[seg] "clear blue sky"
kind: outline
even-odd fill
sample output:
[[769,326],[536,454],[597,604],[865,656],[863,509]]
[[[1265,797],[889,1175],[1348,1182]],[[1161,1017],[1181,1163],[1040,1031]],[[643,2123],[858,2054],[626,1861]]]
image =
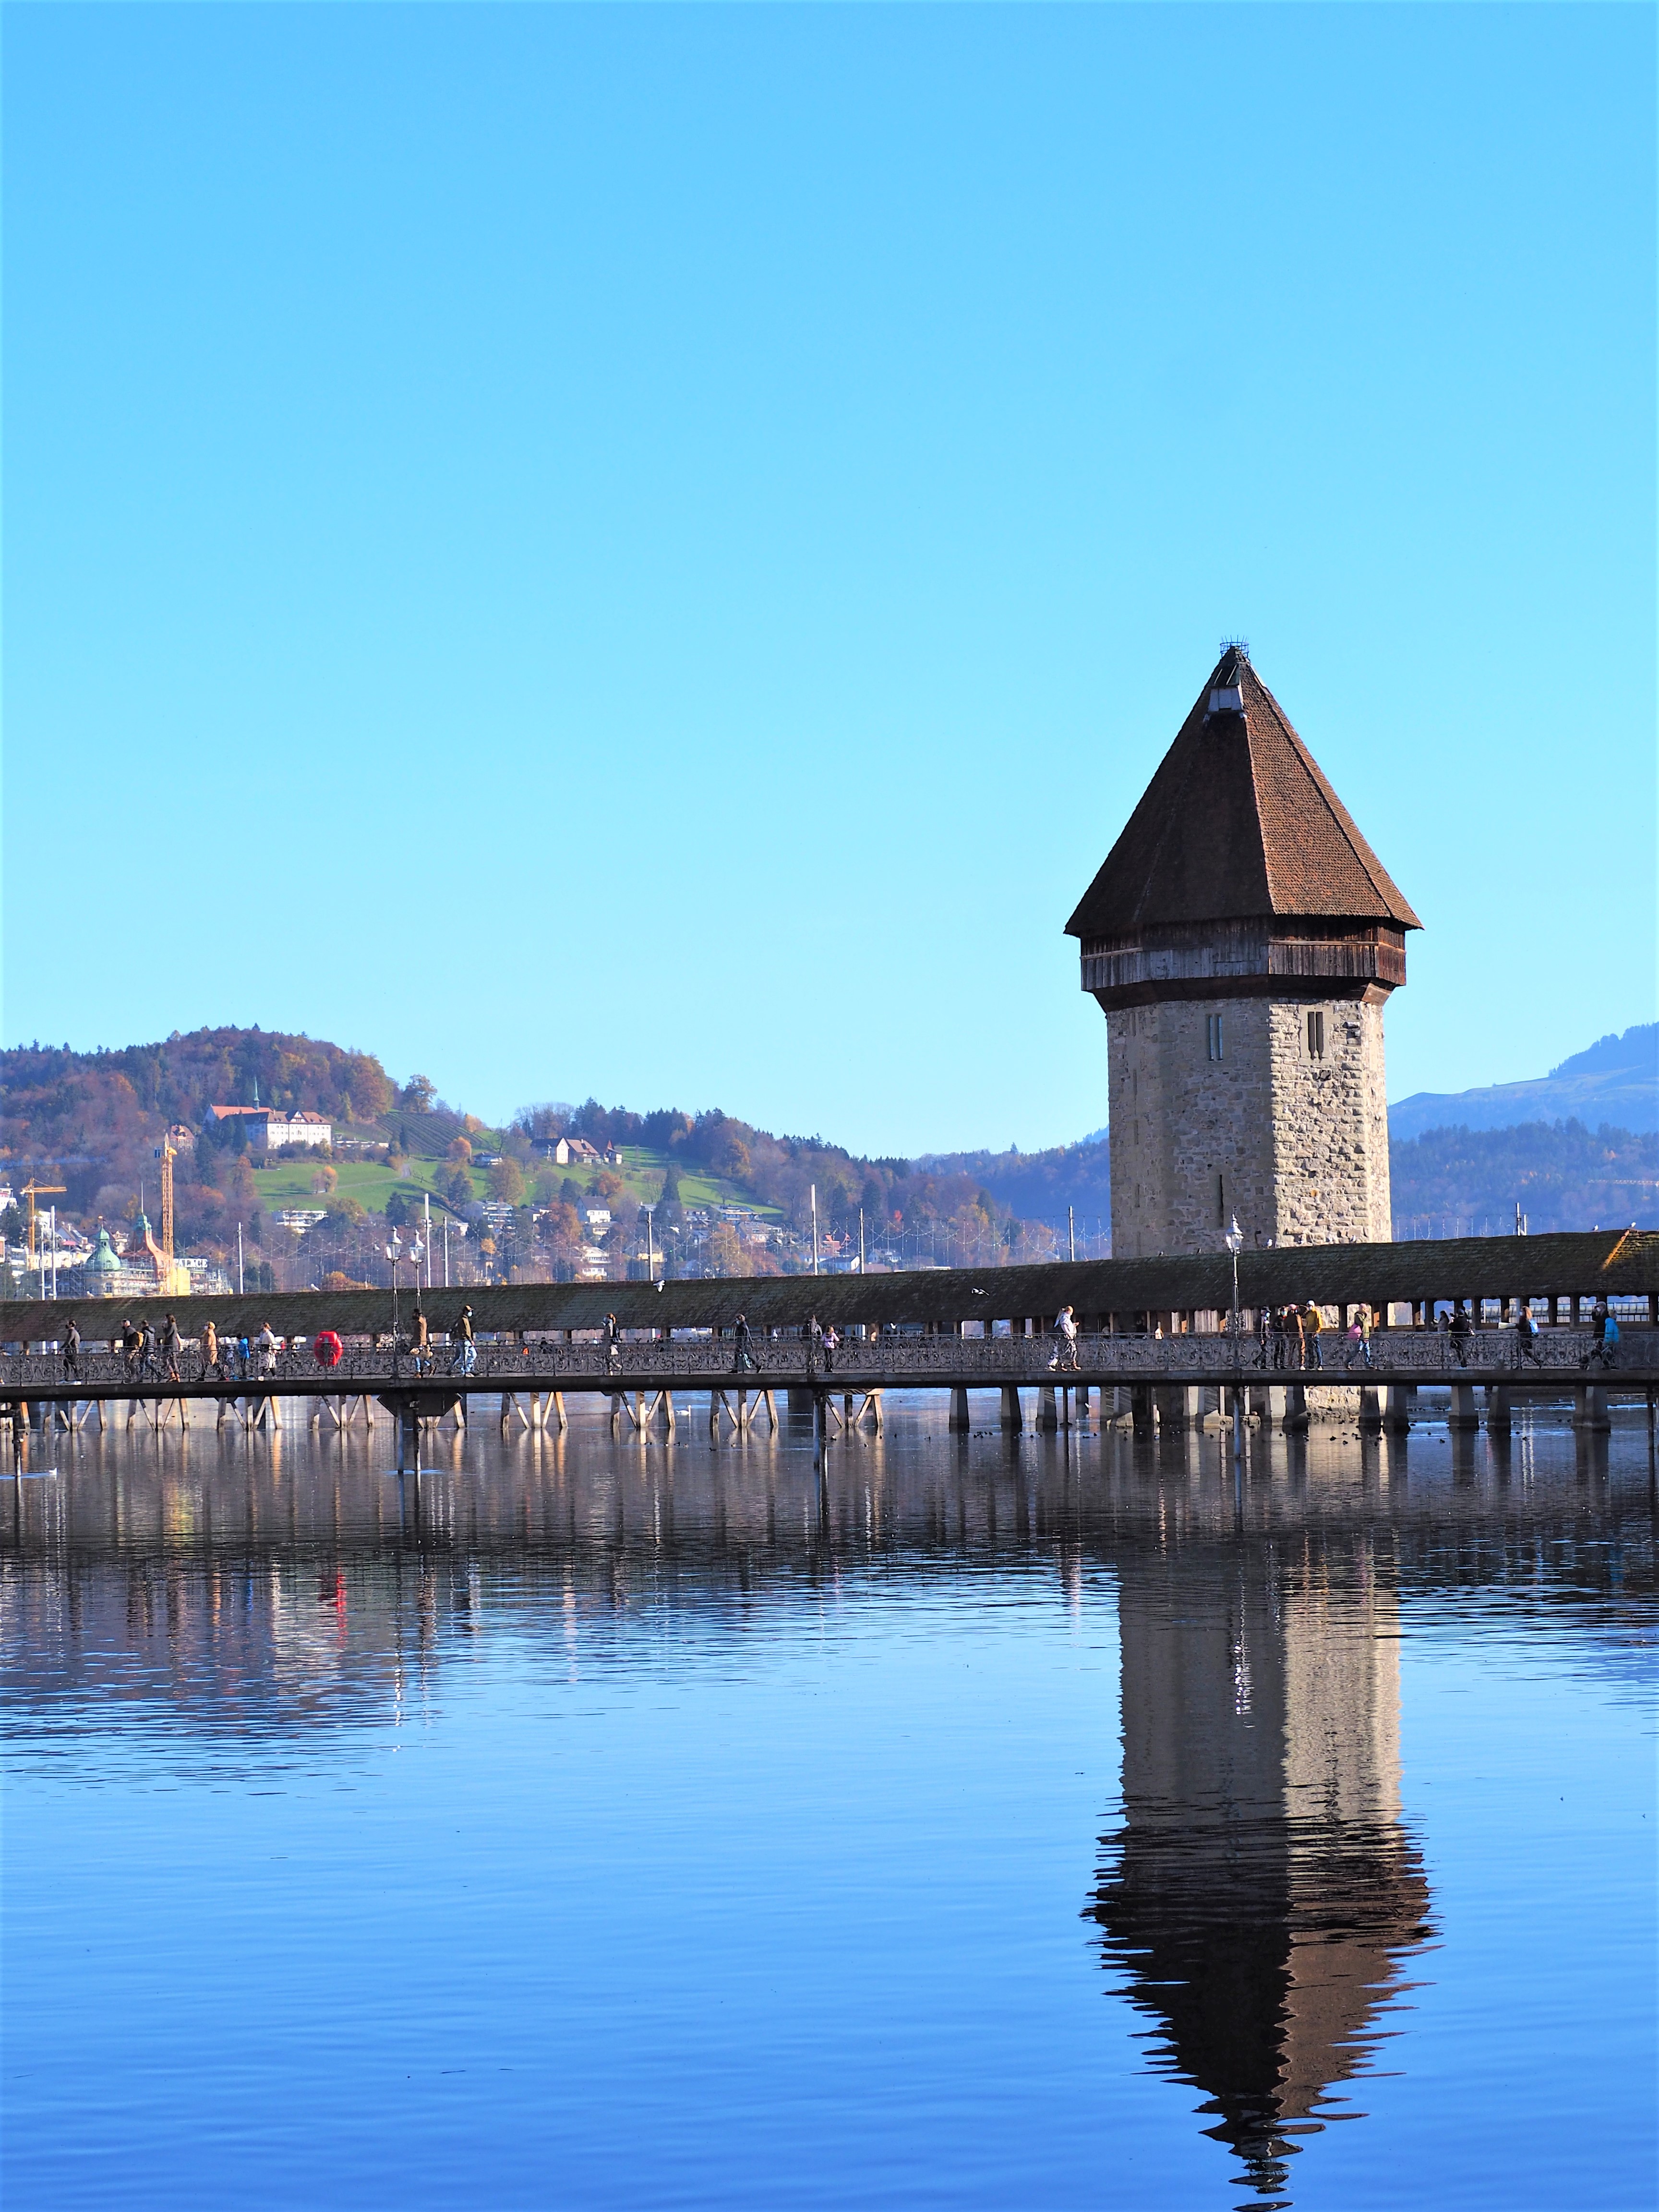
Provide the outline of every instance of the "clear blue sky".
[[5,1039],[114,1044],[234,1020],[358,1044],[489,1116],[542,1097],[706,1106],[878,1151],[1066,1140],[1105,1119],[1105,1029],[1060,930],[1229,634],[1238,634],[1427,926],[1389,1014],[1391,1094],[1525,1077],[1655,1007],[1655,14],[1639,6],[781,9],[10,6],[4,15]]

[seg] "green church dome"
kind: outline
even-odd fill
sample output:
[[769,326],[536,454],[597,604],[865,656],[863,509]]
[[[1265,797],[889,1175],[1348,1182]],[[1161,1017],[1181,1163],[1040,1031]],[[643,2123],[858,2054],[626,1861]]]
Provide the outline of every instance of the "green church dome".
[[89,1275],[120,1274],[123,1263],[113,1249],[106,1230],[100,1224],[94,1250],[84,1264],[84,1272]]

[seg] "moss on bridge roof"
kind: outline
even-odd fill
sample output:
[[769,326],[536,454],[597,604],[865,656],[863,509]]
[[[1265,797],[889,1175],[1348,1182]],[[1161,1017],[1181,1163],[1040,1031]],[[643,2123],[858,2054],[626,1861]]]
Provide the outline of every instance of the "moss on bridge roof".
[[[479,1332],[595,1330],[612,1310],[624,1328],[729,1327],[743,1311],[755,1328],[798,1328],[814,1312],[826,1323],[933,1323],[1048,1316],[1068,1303],[1084,1317],[1226,1308],[1231,1301],[1231,1264],[1226,1254],[815,1278],[808,1276],[643,1284],[515,1285],[422,1292],[421,1300],[434,1329],[447,1330],[469,1302]],[[1311,1299],[1323,1305],[1477,1297],[1650,1295],[1659,1291],[1659,1233],[1600,1231],[1533,1237],[1282,1249],[1241,1255],[1239,1293],[1245,1308]],[[73,1317],[88,1339],[105,1338],[123,1319],[173,1312],[188,1336],[212,1320],[223,1334],[256,1334],[266,1319],[283,1335],[308,1335],[326,1326],[352,1335],[391,1327],[389,1291],[139,1300],[88,1299],[0,1304],[0,1342],[57,1338]],[[400,1292],[400,1314],[413,1311],[414,1293]]]

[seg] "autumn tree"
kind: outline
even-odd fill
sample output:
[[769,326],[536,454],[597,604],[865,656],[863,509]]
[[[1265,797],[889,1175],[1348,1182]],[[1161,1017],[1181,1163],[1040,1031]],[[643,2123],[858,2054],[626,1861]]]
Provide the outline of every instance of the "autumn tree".
[[722,1221],[715,1224],[709,1235],[707,1248],[708,1261],[712,1273],[721,1278],[738,1277],[748,1273],[744,1247],[732,1224]]
[[489,1171],[488,1181],[492,1200],[516,1206],[525,1202],[526,1182],[522,1167],[518,1160],[509,1154],[501,1158]]

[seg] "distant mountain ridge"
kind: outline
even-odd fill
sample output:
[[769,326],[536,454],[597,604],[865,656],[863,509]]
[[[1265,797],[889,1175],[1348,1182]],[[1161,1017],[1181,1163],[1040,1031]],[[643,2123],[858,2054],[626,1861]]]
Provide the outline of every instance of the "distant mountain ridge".
[[[1560,1063],[1547,1078],[1453,1094],[1419,1093],[1389,1109],[1394,1213],[1397,1236],[1448,1236],[1459,1223],[1471,1233],[1501,1233],[1520,1209],[1534,1231],[1632,1220],[1659,1226],[1659,1023],[1605,1037]],[[1079,1230],[1110,1221],[1109,1153],[1107,1130],[1098,1128],[1073,1144],[1033,1153],[987,1151],[932,1156],[934,1169],[971,1175],[998,1201],[1028,1218],[1063,1222],[1068,1204],[1076,1207]]]
[[1449,1094],[1417,1093],[1389,1107],[1389,1133],[1396,1142],[1412,1139],[1431,1129],[1454,1127],[1490,1131],[1533,1122],[1556,1124],[1576,1120],[1591,1130],[1604,1125],[1645,1134],[1659,1129],[1659,1023],[1650,1023],[1607,1036],[1563,1061],[1545,1078]]

